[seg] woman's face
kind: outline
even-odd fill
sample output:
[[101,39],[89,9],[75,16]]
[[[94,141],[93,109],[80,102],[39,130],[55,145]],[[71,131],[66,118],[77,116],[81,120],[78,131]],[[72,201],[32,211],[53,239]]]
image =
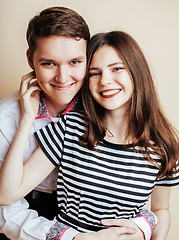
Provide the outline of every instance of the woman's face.
[[102,106],[107,110],[114,111],[120,111],[125,112],[129,109],[129,104],[133,91],[132,79],[130,74],[117,52],[113,47],[105,45],[96,51],[92,59],[89,71],[89,88],[92,95],[95,100]]

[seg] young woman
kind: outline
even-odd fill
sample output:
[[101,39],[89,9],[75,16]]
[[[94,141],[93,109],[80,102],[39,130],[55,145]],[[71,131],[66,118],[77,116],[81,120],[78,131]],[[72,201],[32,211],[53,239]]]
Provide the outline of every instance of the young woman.
[[[0,200],[3,204],[9,204],[24,196],[40,182],[59,164],[59,169],[57,189],[59,212],[57,220],[84,232],[100,230],[104,227],[100,219],[111,218],[124,218],[129,219],[136,216],[146,203],[151,195],[151,209],[158,216],[158,223],[154,230],[153,239],[166,239],[169,226],[169,203],[170,187],[179,184],[178,163],[178,151],[179,143],[177,133],[161,112],[156,95],[152,78],[144,56],[136,42],[126,33],[117,31],[95,35],[91,40],[88,49],[88,73],[82,91],[82,97],[85,113],[71,112],[61,117],[59,122],[50,124],[34,134],[40,146],[23,167],[22,160],[23,154],[30,129],[37,111],[38,99],[34,90],[39,91],[38,87],[28,91],[21,90],[24,94],[22,102],[23,115],[17,135],[8,154],[0,176],[1,195]],[[118,236],[115,238],[110,228],[106,235],[102,229],[95,239],[109,239],[109,236],[114,239],[124,239],[118,227]],[[74,239],[92,239],[93,233],[86,234],[82,233],[77,235]]]

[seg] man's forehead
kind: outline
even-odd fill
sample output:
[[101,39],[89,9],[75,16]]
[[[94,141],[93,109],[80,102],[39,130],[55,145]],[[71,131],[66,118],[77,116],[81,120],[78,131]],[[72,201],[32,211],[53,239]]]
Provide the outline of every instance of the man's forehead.
[[77,40],[76,40],[73,38],[53,36],[54,37],[43,38],[39,38],[36,45],[35,55],[40,55],[39,58],[44,60],[45,59],[52,60],[57,57],[63,57],[69,59],[75,59],[84,60],[86,57],[86,53],[87,41],[83,39]]

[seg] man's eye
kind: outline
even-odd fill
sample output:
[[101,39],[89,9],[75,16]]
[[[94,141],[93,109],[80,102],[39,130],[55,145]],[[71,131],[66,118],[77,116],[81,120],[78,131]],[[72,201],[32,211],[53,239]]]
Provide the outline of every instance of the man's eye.
[[54,66],[55,64],[51,62],[45,62],[40,65],[47,66]]
[[81,62],[77,60],[74,60],[72,61],[71,62],[72,65],[75,65]]

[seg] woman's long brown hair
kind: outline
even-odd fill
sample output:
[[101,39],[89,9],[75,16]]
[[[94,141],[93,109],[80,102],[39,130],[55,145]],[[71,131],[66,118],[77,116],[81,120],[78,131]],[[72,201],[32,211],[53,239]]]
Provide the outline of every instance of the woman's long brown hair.
[[[175,173],[178,167],[179,143],[178,132],[169,122],[162,112],[157,96],[153,80],[147,63],[144,55],[137,43],[130,35],[120,31],[112,31],[112,32],[96,34],[96,35],[92,37],[88,46],[88,58],[87,75],[82,90],[82,99],[87,119],[87,129],[80,142],[89,149],[94,149],[94,146],[98,144],[105,136],[106,132],[106,127],[104,123],[104,119],[105,109],[94,100],[89,90],[89,79],[88,70],[90,66],[92,58],[95,52],[104,45],[111,46],[116,50],[131,75],[133,83],[133,94],[131,100],[129,109],[127,113],[128,127],[126,134],[126,138],[130,136],[133,140],[133,146],[140,142],[140,145],[144,147],[145,151],[145,155],[150,162],[152,162],[159,167],[159,170],[158,178],[162,178],[164,176],[171,177],[173,173]],[[160,168],[157,164],[150,156],[150,148],[161,158],[161,165]]]

